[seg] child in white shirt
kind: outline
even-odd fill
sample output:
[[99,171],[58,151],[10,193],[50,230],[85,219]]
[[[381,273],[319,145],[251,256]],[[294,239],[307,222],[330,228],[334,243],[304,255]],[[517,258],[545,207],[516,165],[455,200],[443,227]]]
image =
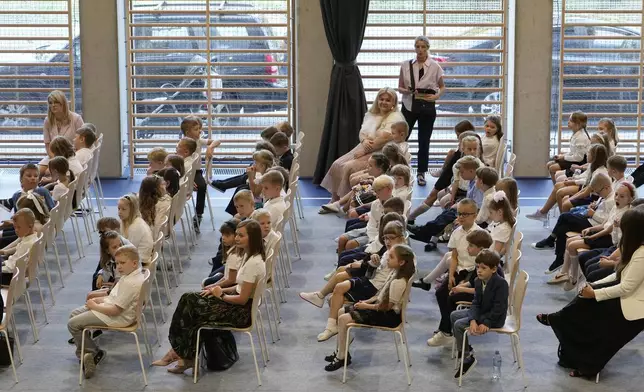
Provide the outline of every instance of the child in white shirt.
[[75,154],[81,166],[87,165],[93,154],[91,149],[96,141],[97,138],[95,133],[92,128],[84,124],[81,128],[77,129],[73,143]]
[[495,115],[493,115],[486,118],[484,129],[485,129],[485,134],[481,141],[482,141],[483,151],[483,162],[488,166],[496,169],[498,164],[497,159],[498,151],[503,134],[502,125],[502,121],[500,117]]
[[496,170],[492,167],[479,167],[476,172],[476,186],[483,194],[483,199],[481,203],[481,207],[476,218],[476,223],[485,227],[493,222],[490,217],[489,204],[493,198],[495,190],[495,186],[498,181],[499,177]]
[[[489,201],[488,206],[492,222],[488,228],[489,231],[494,242],[490,248],[490,250],[494,250],[502,257],[507,253],[508,249],[507,247],[511,240],[512,228],[516,221],[511,205],[504,191],[498,191],[493,194],[493,198]],[[500,264],[504,264],[502,260]]]
[[264,199],[263,208],[269,211],[271,215],[271,220],[273,223],[273,228],[274,230],[280,217],[283,217],[286,210],[286,204],[283,197],[281,195],[282,188],[285,180],[280,172],[276,171],[269,171],[264,174],[261,179],[260,182]]
[[117,205],[118,211],[118,215],[121,221],[121,234],[133,244],[137,248],[141,258],[141,264],[145,267],[151,260],[153,248],[153,242],[152,231],[149,225],[142,219],[139,209],[139,202],[138,198],[135,194],[131,193],[120,198]]
[[148,224],[152,230],[152,237],[154,241],[157,238],[163,222],[169,215],[172,202],[172,198],[167,193],[163,178],[154,175],[143,178],[139,191],[139,207],[142,218]]
[[136,307],[144,280],[144,276],[139,263],[139,254],[135,246],[130,245],[119,248],[115,254],[116,268],[121,278],[111,291],[103,296],[88,299],[85,305],[72,311],[67,326],[76,346],[76,356],[81,360],[81,354],[84,374],[86,378],[91,378],[94,374],[97,364],[105,357],[105,351],[99,350],[95,341],[88,336],[85,337],[85,352],[81,352],[83,330],[89,326],[127,327],[136,320]]
[[2,277],[1,281],[2,285],[9,285],[15,271],[17,260],[26,253],[30,251],[37,239],[37,235],[34,229],[36,218],[33,212],[29,209],[25,208],[21,208],[12,217],[15,232],[18,237],[17,243],[8,245],[7,248],[3,249],[0,253],[3,256],[9,255],[13,250],[13,253],[6,259],[0,257],[2,261]]
[[75,176],[69,169],[69,164],[66,158],[61,156],[50,159],[48,164],[49,170],[53,182],[53,188],[51,192],[52,197],[55,201],[59,201],[62,196],[69,190],[69,183],[75,180]]

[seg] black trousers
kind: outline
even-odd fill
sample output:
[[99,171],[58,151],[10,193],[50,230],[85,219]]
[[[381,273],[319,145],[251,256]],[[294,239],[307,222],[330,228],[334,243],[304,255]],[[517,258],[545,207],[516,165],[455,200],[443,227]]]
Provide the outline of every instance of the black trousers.
[[[456,209],[450,208],[442,212],[433,220],[428,222],[422,226],[418,226],[420,230],[417,234],[412,235],[412,238],[422,242],[429,243],[432,236],[436,236],[440,234],[449,224],[454,222],[456,218],[457,213]],[[448,320],[449,323],[449,317]]]
[[358,218],[351,218],[353,219],[348,219],[345,224],[345,233],[351,230],[367,227],[367,222],[363,221]]
[[223,190],[233,189],[238,187],[246,183],[248,179],[247,173],[243,173],[243,174],[231,177],[224,180],[216,180],[212,183],[216,183],[217,187]]
[[427,172],[428,166],[428,155],[431,137],[436,119],[436,112],[435,105],[431,105],[433,109],[430,113],[424,114],[411,113],[403,104],[402,109],[402,113],[409,127],[408,139],[415,124],[418,122],[418,173],[423,173]]
[[[459,301],[473,301],[473,295],[465,293],[460,293],[449,296],[449,279],[446,279],[436,290],[436,297],[439,307],[441,315],[440,325],[438,329],[443,332],[450,335],[452,334],[452,329],[450,316],[453,311],[456,310],[456,303]],[[461,282],[468,280],[471,273],[475,273],[474,271],[462,270],[459,272],[455,272],[455,285],[457,285]]]
[[234,193],[229,202],[225,210],[228,213],[233,216],[238,213],[234,205],[234,197],[239,191],[244,190],[249,190],[250,188],[248,184],[244,183],[236,188]]
[[207,185],[203,176],[203,170],[200,169],[195,172],[195,178],[194,178],[197,189],[196,205],[195,207],[197,215],[202,215],[204,211],[205,207],[205,201],[207,189]]
[[567,212],[560,215],[552,233],[556,238],[555,252],[556,258],[562,262],[566,247],[566,242],[567,238],[566,233],[571,231],[574,232],[581,232],[583,229],[591,227],[591,224],[586,217]]
[[644,184],[644,163],[637,168],[635,170],[631,175],[633,178],[633,185],[637,188]]

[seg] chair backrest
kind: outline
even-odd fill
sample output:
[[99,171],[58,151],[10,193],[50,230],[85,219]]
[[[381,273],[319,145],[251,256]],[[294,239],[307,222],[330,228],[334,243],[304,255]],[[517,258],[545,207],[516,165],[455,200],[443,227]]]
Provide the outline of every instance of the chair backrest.
[[162,223],[156,239],[154,239],[153,248],[153,252],[157,252],[160,253],[165,236],[165,232],[167,228],[168,221],[168,217],[165,217],[163,223]]
[[[273,278],[275,269],[276,252],[273,248],[266,250],[266,258],[265,262],[266,276],[267,274],[266,280],[267,282]],[[280,236],[280,241],[281,239],[281,234]]]
[[407,283],[407,286],[403,295],[401,309],[401,324],[404,325],[406,321],[406,312],[409,301],[409,297],[412,286],[412,284],[415,279],[416,274],[415,274],[411,277],[410,277]]
[[78,178],[78,182],[75,190],[77,206],[75,207],[79,207],[83,199],[88,186],[88,179],[87,181],[88,173],[88,167],[84,166],[83,170],[79,173]]
[[14,272],[14,275],[18,275],[18,279],[17,286],[15,293],[15,298],[21,297],[24,293],[26,289],[26,279],[27,265],[29,260],[30,254],[29,250],[16,259],[16,267],[15,271],[20,271],[20,273]]
[[18,290],[18,286],[19,276],[22,272],[17,267],[10,282],[8,293],[6,298],[5,309],[5,317],[0,321],[0,325],[5,326],[10,325],[13,314],[13,305],[17,297],[16,293]]
[[194,185],[195,177],[196,172],[199,168],[201,156],[197,151],[190,156],[193,160],[189,173],[191,174],[186,173],[186,177],[188,178],[189,182],[189,191],[187,195],[187,196],[191,196],[193,192],[191,191],[194,189]]
[[30,279],[37,277],[38,265],[44,262],[45,256],[45,235],[41,232],[38,236],[37,240],[32,246],[30,250],[30,256],[27,265],[26,277]]
[[46,247],[52,243],[55,238],[55,227],[57,216],[59,211],[59,207],[57,204],[50,212],[50,216],[47,222],[43,225],[42,232],[44,236],[44,242]]
[[251,309],[251,327],[256,326],[257,315],[260,302],[262,298],[265,289],[268,273],[258,281],[255,287],[253,294]]
[[516,161],[517,157],[515,153],[511,153],[510,156],[509,162],[508,162],[510,165],[515,166]]
[[521,326],[522,309],[522,305],[524,300],[527,289],[527,285],[529,280],[529,275],[525,270],[521,270],[518,276],[516,284],[513,291],[510,291],[510,295],[512,296],[512,300],[513,310],[512,314],[516,321],[517,330],[519,330]]
[[513,173],[514,167],[512,164],[507,164],[505,168],[504,177],[513,177]]
[[516,228],[518,222],[515,221],[515,224],[512,226],[509,239],[507,243],[504,245],[505,249],[504,260],[505,265],[508,265],[509,260],[510,262],[510,257],[514,248],[514,244]]
[[[73,210],[73,204],[74,196],[76,195],[76,191],[78,187],[79,175],[73,180],[75,181],[70,182],[68,186],[69,196],[65,205],[64,204],[63,216],[65,221],[70,217]],[[62,201],[62,196],[61,199]]]
[[507,146],[507,140],[504,136],[500,141],[495,160],[497,173],[501,173],[504,165],[505,161]]
[[96,153],[99,147],[95,146],[94,145],[91,149],[92,153],[88,162],[87,163],[87,168],[88,172],[87,179],[87,186],[89,187],[92,183],[96,177],[98,168],[98,162]]
[[[513,261],[511,265],[509,277],[506,278],[508,282],[509,289],[509,293],[510,297],[512,297],[513,290],[516,285],[517,276],[520,270],[520,261],[522,256],[522,252],[520,250],[516,250],[516,252],[513,256]],[[513,298],[510,299],[510,306],[514,306]]]
[[143,268],[142,272],[144,276],[144,281],[141,287],[135,310],[135,314],[136,316],[135,321],[137,325],[140,325],[143,311],[147,302],[149,296],[152,278],[150,280],[151,272],[148,268]]
[[[58,231],[64,230],[63,229],[66,218],[65,214],[67,206],[69,203],[70,196],[72,191],[68,189],[59,199],[58,203],[50,212],[50,220],[54,220],[55,230]],[[56,238],[54,237],[52,241]]]
[[183,214],[186,201],[186,198],[189,193],[189,178],[185,175],[180,181],[179,190],[172,199],[171,214],[170,213],[172,225],[169,222],[168,226],[174,226],[181,218]]
[[[298,161],[295,160],[295,157],[294,160],[292,164],[291,170],[289,173],[289,177],[288,181],[290,186],[293,182],[296,182],[299,178],[298,179],[300,169],[300,165]],[[294,156],[299,154],[296,153]]]
[[150,281],[154,281],[156,274],[156,268],[158,261],[159,255],[156,251],[154,252],[150,262],[143,266],[143,268],[149,270],[150,272]]
[[284,210],[282,226],[282,230],[285,226],[287,221],[288,222],[289,221],[292,211],[292,205],[291,201],[285,199],[285,203],[286,209]]
[[407,217],[408,218],[411,212],[412,202],[411,200],[406,200],[405,202],[404,213],[405,217]]

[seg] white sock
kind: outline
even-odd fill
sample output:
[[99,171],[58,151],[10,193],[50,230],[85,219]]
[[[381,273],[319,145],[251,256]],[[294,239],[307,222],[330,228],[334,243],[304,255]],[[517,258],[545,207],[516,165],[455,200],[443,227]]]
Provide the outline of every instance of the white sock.
[[326,329],[327,329],[333,332],[337,331],[337,320],[332,318],[328,318],[327,323]]

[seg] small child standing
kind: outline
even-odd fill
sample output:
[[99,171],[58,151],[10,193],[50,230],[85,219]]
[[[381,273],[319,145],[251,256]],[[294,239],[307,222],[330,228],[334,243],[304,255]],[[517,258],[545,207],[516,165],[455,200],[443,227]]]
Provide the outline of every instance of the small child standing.
[[17,259],[31,250],[31,248],[37,239],[37,235],[34,229],[34,227],[36,220],[34,213],[29,209],[25,208],[21,208],[13,215],[12,219],[15,232],[19,242],[15,246],[15,252],[6,259],[0,257],[0,261],[2,261],[2,272],[1,285],[9,285],[15,271]]
[[484,137],[482,138],[483,154],[483,162],[488,166],[495,169],[497,168],[497,159],[498,151],[503,134],[501,117],[494,115],[486,118],[484,127],[485,133]]
[[149,162],[149,166],[146,174],[149,175],[156,174],[157,172],[165,167],[165,160],[168,155],[167,151],[162,147],[154,147],[148,152],[147,157]]
[[121,221],[120,233],[136,247],[141,257],[141,264],[145,267],[151,260],[153,249],[153,242],[152,231],[149,225],[142,219],[139,209],[139,202],[138,197],[133,192],[120,198],[117,205],[118,215]]
[[85,305],[72,311],[68,323],[68,329],[74,340],[76,347],[76,356],[80,359],[82,354],[84,376],[89,379],[93,376],[97,366],[105,356],[105,351],[99,349],[94,340],[86,336],[85,343],[85,352],[81,352],[82,336],[83,330],[88,326],[128,327],[136,320],[136,307],[144,278],[139,262],[139,254],[135,246],[130,245],[119,248],[115,254],[116,268],[121,278],[111,291],[100,297],[95,297],[87,300]]
[[409,124],[405,121],[399,121],[394,123],[391,127],[392,137],[393,142],[397,145],[401,153],[405,158],[407,165],[411,165],[411,154],[409,150],[409,145],[407,141],[407,137],[409,133]]
[[281,173],[275,171],[271,171],[264,174],[260,180],[262,191],[264,198],[263,208],[269,211],[271,215],[271,220],[273,223],[273,228],[276,228],[276,225],[279,218],[283,216],[286,209],[286,205],[284,199],[281,195],[282,188],[284,183],[284,179]]
[[468,309],[453,311],[450,316],[451,325],[454,335],[458,352],[457,358],[463,358],[462,373],[459,368],[453,378],[458,378],[466,375],[473,369],[477,362],[470,347],[466,341],[466,352],[461,352],[463,345],[464,333],[467,328],[470,336],[478,336],[486,334],[492,328],[501,328],[505,323],[508,307],[509,286],[506,280],[496,273],[501,259],[494,251],[482,250],[475,259],[477,279],[475,281],[475,292],[471,307]]

